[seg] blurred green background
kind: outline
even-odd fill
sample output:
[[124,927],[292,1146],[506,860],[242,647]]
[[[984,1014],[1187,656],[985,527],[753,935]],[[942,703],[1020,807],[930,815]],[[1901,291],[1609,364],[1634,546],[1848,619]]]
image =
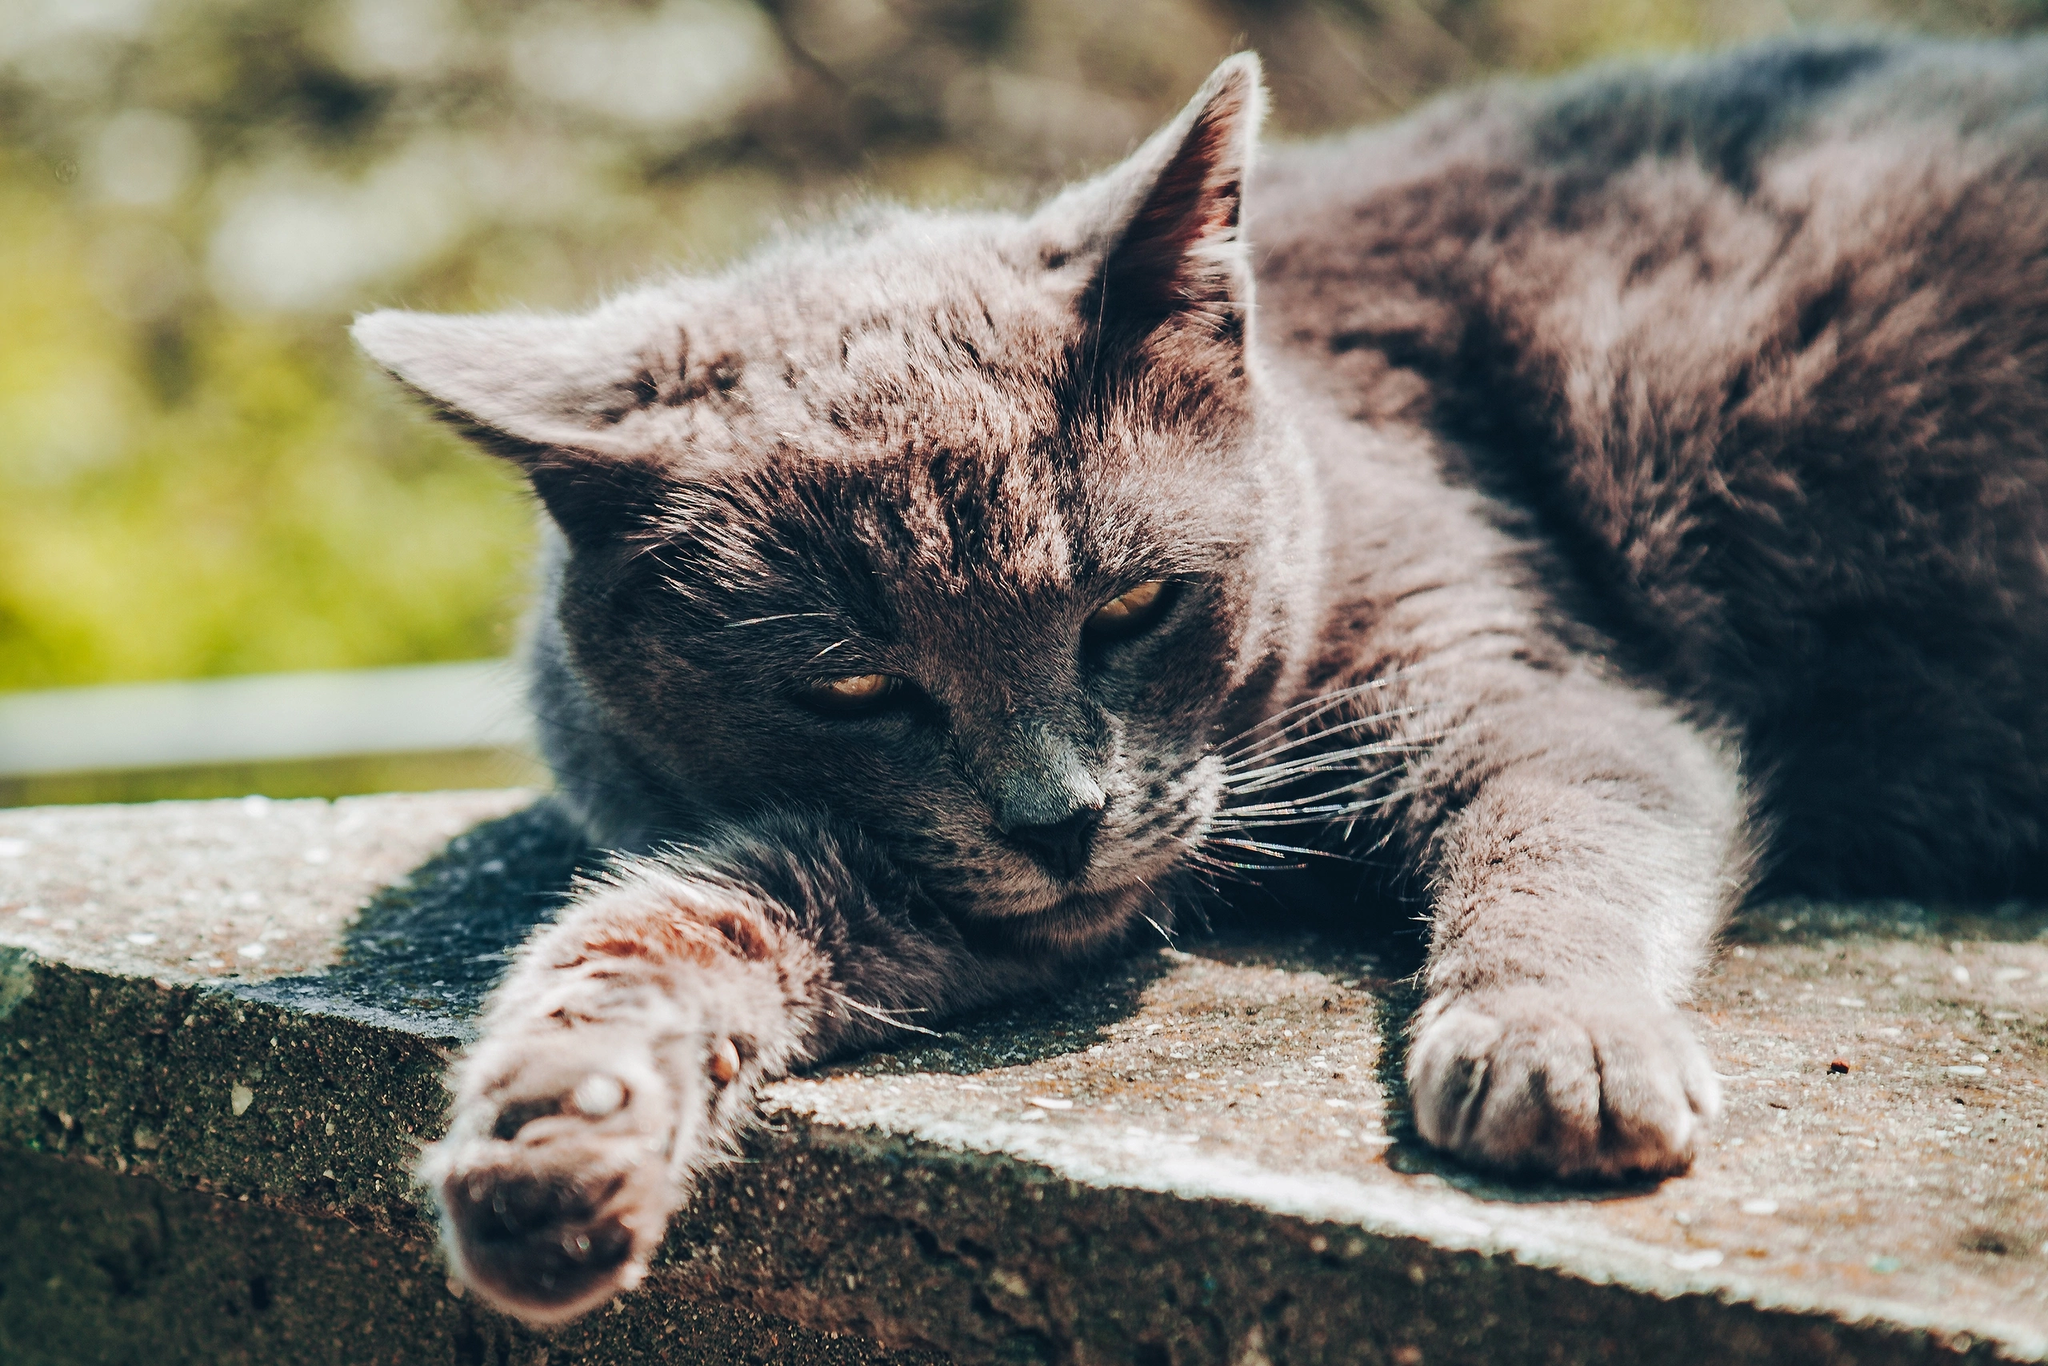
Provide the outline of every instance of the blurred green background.
[[523,603],[533,515],[513,478],[417,417],[352,353],[342,330],[353,311],[385,304],[452,310],[576,306],[651,269],[715,267],[780,223],[818,216],[857,192],[935,203],[1048,184],[1115,158],[1172,111],[1223,53],[1253,45],[1268,61],[1279,137],[1386,118],[1444,88],[1505,70],[1550,71],[1610,53],[1717,45],[1807,27],[1880,24],[1944,32],[2010,32],[2048,25],[2048,0],[781,0],[556,0],[0,0],[0,690],[473,658],[507,651]]

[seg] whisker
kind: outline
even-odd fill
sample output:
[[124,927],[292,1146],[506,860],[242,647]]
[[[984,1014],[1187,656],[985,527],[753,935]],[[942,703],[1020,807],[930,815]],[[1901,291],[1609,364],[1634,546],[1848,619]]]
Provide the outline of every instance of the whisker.
[[1246,748],[1264,733],[1277,730],[1282,733],[1352,701],[1383,689],[1404,676],[1407,670],[1397,670],[1372,680],[1307,698],[1271,715],[1218,746],[1218,752],[1226,755]]
[[1415,665],[1403,665],[1366,679],[1308,696],[1275,713],[1246,730],[1246,734],[1287,722],[1294,714],[1376,692],[1414,673]]
[[871,1017],[893,1027],[938,1038],[948,1037],[943,1033],[898,1019],[886,1010],[857,1001],[835,990],[827,989],[826,994],[848,1008]]
[[1226,778],[1226,787],[1233,793],[1250,793],[1284,785],[1308,774],[1354,770],[1354,760],[1398,754],[1427,753],[1434,740],[1421,743],[1399,742],[1375,743],[1332,752],[1314,754]]
[[[1225,772],[1235,777],[1255,776],[1280,766],[1337,759],[1353,753],[1367,757],[1383,746],[1412,744],[1422,737],[1396,736],[1362,739],[1331,730],[1290,743],[1285,749],[1245,757],[1225,764]],[[1306,754],[1294,753],[1318,744],[1337,746],[1332,748],[1312,749]]]
[[1178,948],[1171,932],[1141,909],[1137,914],[1157,931],[1169,948]]
[[[1299,869],[1302,865],[1290,862],[1264,862],[1260,863],[1242,862],[1225,862],[1224,866],[1243,873],[1268,873],[1278,871],[1289,871]],[[1256,885],[1255,880],[1248,877],[1235,879],[1249,886]]]
[[1290,855],[1331,858],[1343,862],[1355,862],[1350,856],[1338,852],[1302,846],[1286,845],[1254,840],[1216,839],[1210,842],[1226,847],[1236,848],[1269,856]]
[[1213,823],[1219,829],[1235,825],[1266,826],[1303,823],[1301,818],[1322,815],[1342,816],[1362,813],[1413,794],[1414,787],[1404,787],[1357,800],[1332,803],[1331,799],[1366,790],[1378,783],[1394,777],[1392,772],[1370,776],[1340,788],[1307,795],[1295,800],[1267,802],[1241,808],[1232,808],[1220,813]]
[[1183,835],[1178,841],[1187,846],[1189,858],[1199,871],[1210,873],[1240,885],[1249,885],[1250,879],[1240,876],[1245,866],[1232,863],[1220,858]]
[[1347,779],[1333,784],[1310,786],[1304,782],[1262,784],[1247,791],[1226,793],[1227,804],[1217,815],[1242,817],[1296,809],[1353,794],[1370,792],[1382,784],[1401,778],[1407,771],[1407,765],[1398,765],[1375,771],[1337,770],[1327,776]]
[[777,614],[738,620],[723,623],[722,629],[730,629],[785,620],[809,618],[831,619],[831,613],[813,611]]
[[1267,738],[1273,742],[1258,748],[1244,750],[1225,760],[1226,767],[1239,768],[1246,764],[1268,760],[1304,747],[1340,737],[1349,732],[1378,727],[1424,714],[1420,706],[1399,708],[1355,717],[1300,734],[1285,733]]

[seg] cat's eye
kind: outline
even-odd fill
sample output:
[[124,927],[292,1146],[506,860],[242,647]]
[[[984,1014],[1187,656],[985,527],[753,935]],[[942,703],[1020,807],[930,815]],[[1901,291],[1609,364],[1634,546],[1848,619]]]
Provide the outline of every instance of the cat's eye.
[[805,690],[805,699],[821,709],[837,712],[856,712],[870,710],[884,704],[897,693],[902,684],[900,679],[890,674],[868,673],[812,682]]
[[1111,640],[1125,638],[1145,629],[1161,616],[1169,600],[1169,583],[1165,580],[1152,580],[1137,585],[1097,609],[1086,622],[1084,631],[1091,640]]

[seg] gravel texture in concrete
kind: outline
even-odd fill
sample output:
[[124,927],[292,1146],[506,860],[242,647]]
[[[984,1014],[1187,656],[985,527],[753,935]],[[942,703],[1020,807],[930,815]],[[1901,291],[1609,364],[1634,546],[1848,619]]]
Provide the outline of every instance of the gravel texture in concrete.
[[931,1355],[893,1353],[855,1337],[819,1332],[702,1297],[666,1296],[542,1337],[449,1292],[437,1247],[423,1226],[396,1232],[268,1200],[234,1200],[197,1193],[56,1158],[0,1148],[0,1305],[0,1360],[12,1366],[81,1366],[85,1363],[203,1363],[207,1366],[414,1366],[418,1364],[537,1366],[544,1362],[676,1363],[713,1366],[937,1366]]
[[[1412,946],[1399,939],[1230,931],[1141,954],[1058,1000],[1029,1003],[770,1088],[748,1160],[714,1176],[694,1198],[647,1288],[580,1327],[539,1338],[452,1299],[436,1273],[408,1162],[439,1121],[438,1073],[517,937],[556,906],[583,853],[555,816],[524,793],[473,793],[286,803],[232,802],[0,812],[0,1007],[0,1136],[14,1249],[96,1235],[151,1205],[177,1255],[65,1256],[61,1295],[0,1262],[0,1357],[15,1343],[163,1320],[171,1359],[226,1359],[261,1328],[305,1360],[352,1360],[345,1324],[376,1318],[380,1343],[419,1338],[423,1359],[609,1361],[715,1339],[742,1360],[883,1360],[889,1350],[945,1353],[963,1361],[1193,1363],[2041,1360],[2048,1356],[2048,936],[2044,908],[1774,903],[1738,917],[1694,1008],[1727,1093],[1727,1113],[1693,1174],[1653,1187],[1607,1192],[1501,1183],[1444,1164],[1413,1140],[1399,1082]],[[208,1319],[190,1286],[248,1286],[246,1247],[279,1248],[261,1308]]]

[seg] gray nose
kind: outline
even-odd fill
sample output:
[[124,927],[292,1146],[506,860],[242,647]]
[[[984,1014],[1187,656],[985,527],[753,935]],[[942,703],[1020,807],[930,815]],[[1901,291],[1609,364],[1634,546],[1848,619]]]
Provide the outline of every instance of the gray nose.
[[1008,837],[1025,849],[1052,876],[1063,881],[1072,881],[1086,868],[1092,851],[1093,842],[1102,819],[1100,807],[1084,807],[1066,818],[1051,824],[1024,825],[1006,830]]
[[1001,749],[989,757],[990,780],[986,789],[997,828],[1016,846],[1026,851],[1054,877],[1071,881],[1086,868],[1105,803],[1106,795],[1071,740],[1052,727],[1028,723],[1011,731]]

